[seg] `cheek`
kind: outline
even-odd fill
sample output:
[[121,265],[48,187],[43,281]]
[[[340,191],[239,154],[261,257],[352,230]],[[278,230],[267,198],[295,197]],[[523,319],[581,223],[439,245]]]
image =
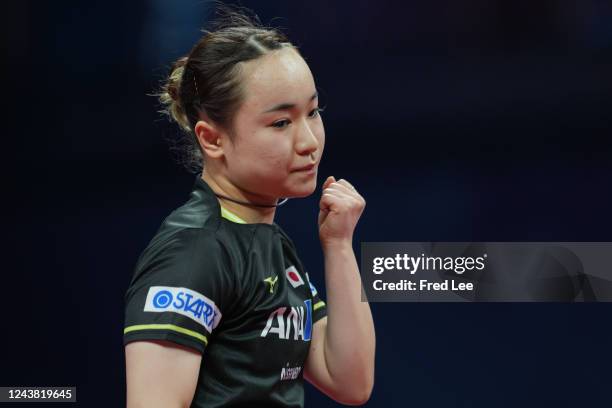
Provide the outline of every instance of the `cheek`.
[[292,146],[289,138],[283,138],[282,135],[260,135],[253,139],[253,143],[249,143],[248,146],[245,145],[239,155],[244,160],[241,160],[241,166],[246,172],[265,173],[278,172],[289,167],[291,158]]
[[267,161],[271,163],[280,164],[288,162],[290,160],[291,156],[292,147],[289,139],[277,138],[273,138],[275,139],[270,139],[268,143],[263,143],[259,146],[258,151],[258,156]]
[[315,136],[317,139],[319,143],[321,152],[323,152],[325,143],[325,131],[322,121],[319,128],[315,133]]

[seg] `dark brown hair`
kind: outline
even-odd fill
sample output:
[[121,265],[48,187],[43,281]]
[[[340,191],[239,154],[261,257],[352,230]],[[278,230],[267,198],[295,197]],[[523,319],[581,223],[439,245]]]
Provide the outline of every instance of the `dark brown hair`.
[[184,139],[176,143],[182,164],[190,171],[199,172],[203,166],[203,154],[193,130],[201,111],[209,119],[232,135],[233,131],[232,126],[234,116],[241,104],[244,96],[241,84],[241,63],[256,59],[272,51],[287,47],[291,47],[297,51],[297,47],[290,43],[286,36],[276,29],[263,26],[257,16],[250,17],[247,9],[217,4],[217,18],[210,24],[211,30],[202,29],[204,34],[187,55],[177,60],[173,65],[170,73],[157,96],[164,107],[162,111],[178,124],[183,131]]

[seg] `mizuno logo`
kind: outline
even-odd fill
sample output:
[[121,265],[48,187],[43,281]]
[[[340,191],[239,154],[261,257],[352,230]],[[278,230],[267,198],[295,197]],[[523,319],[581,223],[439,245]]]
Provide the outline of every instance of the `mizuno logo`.
[[273,278],[272,276],[263,280],[264,282],[269,284],[270,286],[270,293],[273,293],[275,284],[276,284],[278,280],[278,276],[274,276]]

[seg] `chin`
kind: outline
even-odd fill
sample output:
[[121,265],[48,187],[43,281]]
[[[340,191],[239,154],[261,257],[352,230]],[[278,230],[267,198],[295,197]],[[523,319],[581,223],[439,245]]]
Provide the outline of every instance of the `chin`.
[[308,196],[312,194],[316,189],[317,184],[315,177],[312,182],[304,183],[298,186],[291,186],[290,190],[289,188],[285,197],[294,198],[303,198]]

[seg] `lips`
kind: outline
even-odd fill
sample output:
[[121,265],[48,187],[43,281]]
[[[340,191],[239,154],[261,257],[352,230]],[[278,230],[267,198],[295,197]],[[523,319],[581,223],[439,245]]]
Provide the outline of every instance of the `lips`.
[[315,168],[315,164],[311,164],[300,168],[298,168],[293,171],[309,171]]

